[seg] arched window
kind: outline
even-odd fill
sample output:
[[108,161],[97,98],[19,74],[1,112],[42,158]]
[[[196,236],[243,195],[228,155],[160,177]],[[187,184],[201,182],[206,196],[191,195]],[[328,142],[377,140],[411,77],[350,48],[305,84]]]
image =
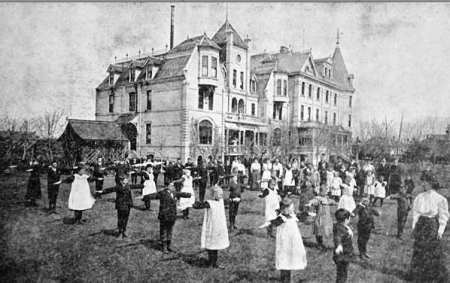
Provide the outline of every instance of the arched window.
[[233,98],[232,101],[232,113],[237,113],[238,111],[237,103],[237,99],[235,98]]
[[281,130],[278,128],[276,128],[273,133],[273,144],[274,146],[278,146],[281,145]]
[[213,128],[212,123],[206,120],[203,120],[203,121],[199,123],[199,143],[202,144],[212,144],[212,134]]
[[245,112],[244,102],[241,98],[239,101],[238,112],[244,114]]

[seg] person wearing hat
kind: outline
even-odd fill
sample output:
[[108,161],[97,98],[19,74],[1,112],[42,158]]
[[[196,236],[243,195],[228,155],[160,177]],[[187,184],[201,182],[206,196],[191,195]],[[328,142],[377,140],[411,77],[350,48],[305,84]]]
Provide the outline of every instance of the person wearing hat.
[[165,189],[156,193],[148,195],[150,199],[156,199],[160,201],[158,219],[160,222],[160,238],[162,247],[162,251],[166,254],[173,251],[171,248],[172,233],[175,222],[177,218],[177,198],[190,198],[192,194],[181,192],[176,192],[173,182],[169,183],[165,183]]
[[193,206],[194,209],[205,209],[205,214],[202,227],[201,238],[201,248],[208,250],[208,265],[213,268],[221,267],[217,264],[218,256],[218,250],[226,249],[230,245],[229,242],[228,231],[226,222],[225,209],[223,199],[223,189],[216,183],[211,189],[211,200],[203,202],[195,202]]
[[372,208],[369,199],[369,195],[364,195],[360,202],[352,212],[352,216],[358,216],[357,228],[358,234],[358,240],[357,242],[361,260],[362,259],[367,258],[371,258],[367,253],[367,244],[370,238],[371,232],[375,228],[374,223],[374,216],[381,216],[378,210]]
[[275,261],[276,269],[281,271],[281,282],[291,282],[291,270],[301,270],[306,268],[307,264],[306,252],[300,231],[297,224],[298,220],[294,212],[294,208],[292,200],[286,196],[281,203],[280,209],[280,213],[277,218],[262,226],[272,225],[277,227],[276,240],[276,250]]
[[49,210],[49,214],[54,213],[56,214],[56,201],[58,196],[59,188],[59,184],[55,185],[54,183],[60,181],[61,177],[61,171],[58,167],[57,164],[58,166],[57,160],[53,161],[50,167],[47,171],[47,182],[48,192]]
[[41,169],[39,165],[38,161],[34,160],[32,164],[31,168],[25,171],[30,172],[30,176],[27,187],[25,198],[25,206],[37,206],[36,201],[36,199],[40,199],[42,196],[40,181],[40,173]]
[[69,197],[68,204],[69,209],[74,211],[74,224],[77,225],[82,224],[82,215],[83,211],[91,209],[95,203],[95,199],[92,195],[89,184],[90,182],[94,182],[96,178],[90,176],[86,173],[87,169],[86,166],[79,164],[81,165],[75,168],[78,172],[67,178],[61,181],[54,183],[56,186],[62,183],[71,183],[71,189]]
[[449,282],[449,276],[445,261],[444,247],[442,239],[448,221],[450,217],[448,202],[446,198],[435,191],[434,187],[437,180],[432,174],[431,177],[422,181],[423,192],[416,196],[413,205],[413,221],[412,226],[414,239],[413,252],[411,264],[411,278],[416,282]]
[[140,189],[144,188],[144,185],[138,184],[130,185],[127,178],[129,176],[126,174],[122,174],[119,176],[120,184],[113,187],[107,188],[102,191],[97,192],[103,195],[104,194],[108,194],[114,192],[116,193],[116,197],[115,208],[117,210],[117,214],[118,222],[117,220],[118,232],[118,237],[126,238],[128,236],[125,234],[130,213],[131,207],[133,207],[133,203],[131,189]]

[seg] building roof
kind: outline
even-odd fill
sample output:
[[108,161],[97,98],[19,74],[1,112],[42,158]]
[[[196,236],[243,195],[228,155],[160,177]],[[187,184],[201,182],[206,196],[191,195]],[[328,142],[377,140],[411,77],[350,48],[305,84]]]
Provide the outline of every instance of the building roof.
[[68,119],[68,123],[62,135],[57,139],[61,139],[68,131],[72,131],[83,140],[89,140],[112,141],[126,141],[128,140],[122,132],[118,124],[114,122],[102,121],[88,120]]
[[170,78],[174,77],[183,76],[184,74],[184,70],[191,56],[192,55],[188,55],[184,56],[167,59],[165,59],[159,69],[154,78],[157,79]]
[[334,64],[333,67],[333,76],[336,82],[341,85],[344,86],[353,88],[352,87],[348,81],[349,74],[346,67],[341,51],[338,44],[338,46],[336,46],[335,51],[332,58]]
[[220,46],[221,46],[225,45],[226,41],[226,33],[229,29],[232,32],[233,36],[233,44],[242,48],[247,49],[248,49],[248,46],[236,31],[228,21],[227,19],[224,24],[222,26],[216,33],[213,37],[212,40]]

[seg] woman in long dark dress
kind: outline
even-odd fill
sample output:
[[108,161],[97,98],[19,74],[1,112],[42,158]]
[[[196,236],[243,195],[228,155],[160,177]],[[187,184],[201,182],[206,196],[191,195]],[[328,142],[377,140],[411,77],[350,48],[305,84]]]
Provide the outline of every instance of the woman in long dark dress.
[[444,256],[442,238],[447,222],[450,216],[448,209],[448,202],[446,198],[436,192],[434,188],[437,183],[434,178],[429,178],[423,181],[423,187],[425,191],[417,196],[414,201],[413,208],[413,219],[414,247],[411,265],[411,278],[416,282],[449,282],[448,272],[444,263]]
[[39,163],[36,161],[34,161],[31,168],[25,171],[32,173],[31,174],[29,180],[25,197],[25,201],[26,201],[25,205],[28,206],[36,206],[36,199],[40,199],[42,196],[40,181],[40,172]]

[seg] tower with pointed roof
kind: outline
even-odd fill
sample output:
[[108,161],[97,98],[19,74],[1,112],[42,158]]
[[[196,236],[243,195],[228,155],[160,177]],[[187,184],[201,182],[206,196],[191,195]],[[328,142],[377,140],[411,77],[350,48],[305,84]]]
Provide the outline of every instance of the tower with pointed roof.
[[[314,162],[322,151],[332,155],[346,155],[351,145],[351,130],[352,100],[355,90],[353,86],[353,75],[348,72],[338,43],[332,56],[319,59],[314,58],[311,50],[300,53],[282,45],[279,52],[252,54],[251,40],[247,35],[244,39],[231,24],[227,17],[224,23],[211,38],[206,33],[188,38],[169,50],[127,57],[110,65],[107,70],[108,75],[96,89],[96,120],[119,124],[130,141],[130,148],[139,155],[171,160],[192,158],[196,162],[210,158],[244,156],[267,154],[271,157],[282,154],[291,157],[307,158]],[[329,144],[322,143],[324,132]]]

